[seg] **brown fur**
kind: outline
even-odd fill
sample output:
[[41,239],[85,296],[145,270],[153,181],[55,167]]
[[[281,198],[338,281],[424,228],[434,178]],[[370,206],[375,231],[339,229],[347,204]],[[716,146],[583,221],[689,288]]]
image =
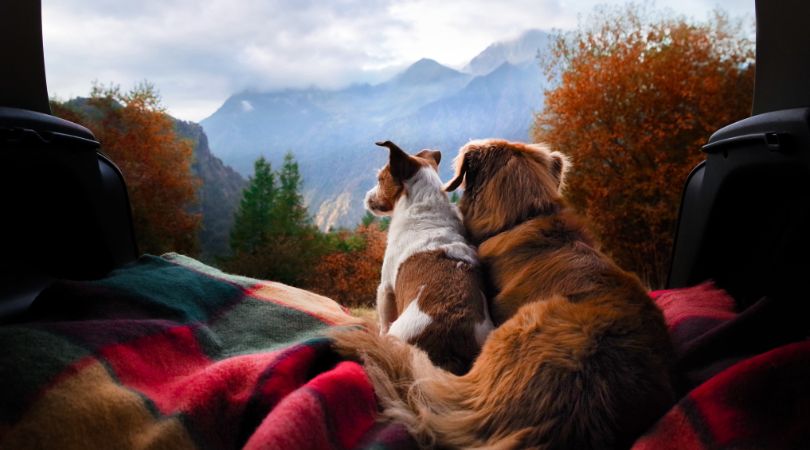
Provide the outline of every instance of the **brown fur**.
[[484,305],[486,300],[482,292],[480,268],[448,257],[442,249],[416,254],[407,259],[399,268],[395,293],[397,310],[404,311],[411,299],[418,297],[419,309],[433,319],[432,323],[419,335],[409,342],[426,351],[434,364],[456,374],[466,373],[480,349],[474,334],[474,326],[485,319]]
[[466,186],[460,205],[469,234],[480,244],[479,253],[492,285],[494,321],[501,325],[491,334],[469,373],[459,378],[433,366],[421,351],[381,338],[361,329],[335,335],[336,347],[345,354],[357,356],[364,361],[384,409],[385,417],[403,422],[422,444],[469,448],[598,449],[625,447],[671,405],[673,397],[669,378],[671,347],[662,315],[635,276],[622,270],[596,248],[582,225],[566,207],[559,194],[567,163],[565,157],[542,147],[501,141],[478,141],[463,147],[457,161],[457,175],[448,187]]
[[[394,322],[412,302],[416,300],[419,311],[431,317],[432,321],[422,332],[407,341],[426,351],[432,363],[456,374],[466,373],[481,347],[475,336],[475,325],[484,321],[487,316],[484,310],[486,299],[483,293],[481,268],[448,256],[444,250],[433,250],[414,254],[401,263],[397,270],[396,283],[392,291],[385,294],[383,307],[378,309],[381,321],[386,324]],[[392,212],[396,203],[402,195],[406,195],[406,181],[415,175],[422,167],[429,167],[437,172],[442,153],[424,149],[415,155],[409,155],[392,142],[386,141],[376,144],[389,148],[389,162],[378,174],[378,185],[375,194],[367,199],[367,207],[377,213]],[[445,196],[440,187],[436,185],[436,193]]]

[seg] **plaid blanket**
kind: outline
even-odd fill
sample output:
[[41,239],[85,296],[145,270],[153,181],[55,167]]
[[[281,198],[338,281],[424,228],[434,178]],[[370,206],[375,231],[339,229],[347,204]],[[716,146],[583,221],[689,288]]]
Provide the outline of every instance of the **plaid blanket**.
[[160,257],[147,256],[97,282],[59,282],[42,293],[32,306],[29,320],[19,325],[0,327],[0,448],[18,449],[39,448],[74,449],[111,448],[306,448],[311,449],[385,447],[387,441],[407,445],[409,438],[399,427],[375,427],[376,401],[370,384],[359,364],[340,360],[321,335],[328,326],[351,324],[356,320],[330,299],[283,285],[229,275],[177,254]]
[[709,283],[686,289],[650,293],[663,311],[677,352],[677,374],[681,376],[679,387],[683,395],[676,405],[633,445],[633,450],[728,449],[810,449],[810,372],[810,341],[808,337],[808,316],[795,317],[797,299],[789,299],[793,304],[766,297],[739,314],[734,312],[735,303],[726,293]]
[[[414,443],[401,426],[375,423],[377,407],[371,386],[360,365],[339,359],[322,334],[329,327],[357,323],[346,311],[327,298],[287,286],[229,275],[180,255],[147,256],[101,280],[89,282],[58,282],[39,295],[26,322],[0,328],[0,448],[276,448],[293,449],[366,448],[385,449],[414,448]],[[682,400],[634,444],[634,449],[731,448],[810,448],[810,350],[808,341],[792,335],[778,339],[739,339],[761,324],[760,317],[780,320],[772,305],[755,305],[753,312],[735,313],[732,299],[709,283],[689,289],[651,293],[664,312],[679,354]]]

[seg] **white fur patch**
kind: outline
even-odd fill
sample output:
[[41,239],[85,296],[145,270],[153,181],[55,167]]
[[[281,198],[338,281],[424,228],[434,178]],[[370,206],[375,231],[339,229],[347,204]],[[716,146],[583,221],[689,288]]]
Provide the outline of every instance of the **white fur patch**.
[[416,298],[412,300],[400,316],[391,324],[388,333],[401,339],[407,342],[421,334],[433,321],[431,317],[420,310],[418,304],[418,300],[425,286],[423,284],[420,288]]

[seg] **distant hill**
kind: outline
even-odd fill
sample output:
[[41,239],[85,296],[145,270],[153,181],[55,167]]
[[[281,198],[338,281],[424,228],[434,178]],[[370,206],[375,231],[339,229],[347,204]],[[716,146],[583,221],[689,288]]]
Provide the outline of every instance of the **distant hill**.
[[208,143],[208,138],[198,123],[175,120],[175,128],[178,135],[192,141],[194,148],[194,160],[192,164],[192,172],[200,179],[201,183],[198,193],[198,204],[195,209],[202,214],[202,226],[199,234],[201,254],[201,259],[213,262],[216,256],[230,255],[229,238],[234,219],[234,215],[242,196],[242,191],[248,183],[242,176],[211,153]]
[[375,183],[376,171],[386,160],[386,152],[373,144],[378,140],[392,139],[411,152],[427,147],[442,150],[445,159],[441,166],[443,179],[449,178],[450,164],[459,147],[471,139],[493,137],[527,140],[534,113],[541,108],[545,82],[535,59],[541,44],[547,41],[547,33],[540,31],[531,31],[512,41],[494,44],[468,63],[468,73],[455,70],[430,59],[421,59],[388,81],[377,85],[360,84],[339,90],[308,89],[275,91],[266,93],[245,92],[232,96],[212,115],[200,122],[218,157],[243,175],[251,175],[254,160],[263,155],[277,168],[287,151],[292,151],[298,160],[304,181],[304,195],[310,211],[321,228],[354,227],[363,215],[362,195]]

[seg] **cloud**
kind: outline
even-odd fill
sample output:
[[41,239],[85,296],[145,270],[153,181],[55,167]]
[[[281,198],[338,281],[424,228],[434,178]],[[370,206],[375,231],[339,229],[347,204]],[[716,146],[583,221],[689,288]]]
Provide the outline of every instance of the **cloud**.
[[[43,21],[46,68],[50,92],[64,98],[88,94],[92,81],[121,84],[125,89],[146,78],[158,87],[170,112],[184,119],[200,120],[210,114],[231,94],[246,90],[266,90],[315,86],[334,89],[356,82],[380,82],[419,58],[428,57],[459,68],[494,41],[512,38],[528,28],[569,28],[576,25],[576,15],[591,1],[549,0],[513,0],[494,2],[487,0],[451,0],[440,2],[425,0],[337,0],[328,2],[309,0],[143,0],[134,3],[117,0],[43,0]],[[708,11],[712,6],[708,0],[684,0],[689,8]]]

